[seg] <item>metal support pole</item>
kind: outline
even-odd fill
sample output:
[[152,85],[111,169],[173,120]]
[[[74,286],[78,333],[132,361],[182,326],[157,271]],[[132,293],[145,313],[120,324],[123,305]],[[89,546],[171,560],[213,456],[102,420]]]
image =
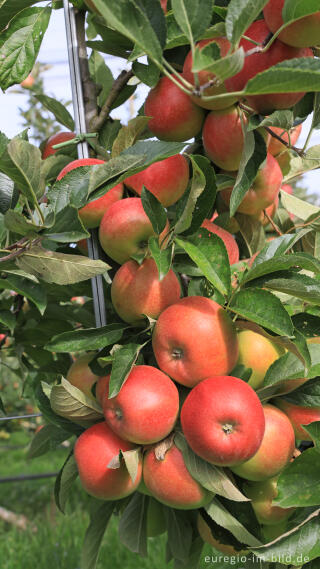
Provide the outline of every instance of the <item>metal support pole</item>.
[[[63,0],[68,53],[69,66],[71,82],[74,113],[75,128],[76,134],[82,134],[87,132],[84,101],[82,87],[79,59],[77,33],[76,28],[75,9],[70,5],[68,0]],[[101,327],[106,325],[106,315],[103,284],[103,277],[99,275],[91,279],[96,327]],[[99,250],[98,231],[95,229],[90,231],[91,237],[88,241],[88,251],[90,259],[99,260]],[[79,159],[89,157],[89,150],[87,141],[83,141],[77,145]]]

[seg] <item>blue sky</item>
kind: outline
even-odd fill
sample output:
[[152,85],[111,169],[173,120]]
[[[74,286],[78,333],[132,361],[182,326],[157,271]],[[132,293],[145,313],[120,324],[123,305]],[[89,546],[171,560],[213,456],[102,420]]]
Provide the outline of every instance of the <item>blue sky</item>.
[[[64,22],[63,11],[59,10],[53,12],[50,23],[41,48],[38,60],[44,63],[50,63],[53,67],[44,74],[45,90],[47,95],[66,100],[71,99],[71,94],[67,56],[67,51]],[[1,115],[0,128],[9,138],[15,135],[21,130],[21,120],[18,109],[26,104],[26,96],[13,93],[13,89],[8,89],[5,95],[0,91],[0,101]],[[308,188],[310,192],[320,194],[320,172],[318,170],[306,174],[303,181],[303,185]],[[125,63],[123,59],[114,58],[110,57],[106,57],[106,61],[115,76],[123,69]],[[124,108],[113,110],[113,116],[121,119],[124,123],[129,119],[132,109],[127,104]],[[302,146],[307,136],[310,124],[310,118],[303,125],[302,133],[298,142],[298,147]],[[136,112],[142,103],[146,93],[146,89],[138,87],[139,94],[134,102]],[[320,143],[320,130],[315,131],[310,142],[310,146]]]

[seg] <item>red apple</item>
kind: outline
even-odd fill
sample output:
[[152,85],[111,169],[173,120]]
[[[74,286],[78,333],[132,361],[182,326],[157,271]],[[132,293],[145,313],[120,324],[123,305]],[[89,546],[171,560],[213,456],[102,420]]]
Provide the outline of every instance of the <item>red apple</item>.
[[176,155],[155,163],[144,170],[124,180],[124,184],[140,196],[144,185],[150,192],[154,194],[165,208],[175,203],[184,193],[187,188],[189,180],[189,166],[185,157],[179,154]]
[[252,368],[252,373],[249,382],[253,389],[259,389],[263,383],[267,371],[271,364],[283,354],[285,350],[264,336],[249,329],[242,329],[238,332],[239,354],[238,363],[243,365],[247,368]]
[[104,401],[108,396],[109,388],[110,374],[106,375],[108,376],[103,376],[99,377],[96,384],[96,388],[95,393],[96,399],[101,406],[102,407],[103,407]]
[[265,433],[260,447],[256,454],[249,460],[237,466],[230,468],[234,473],[243,478],[253,481],[261,481],[278,475],[289,462],[293,455],[295,447],[295,437],[293,428],[287,416],[277,408],[268,404],[263,407],[265,416]]
[[187,441],[194,452],[208,462],[222,466],[233,466],[248,460],[258,451],[264,436],[265,424],[264,412],[260,401],[253,389],[245,382],[239,378],[228,376],[214,376],[203,380],[194,387],[188,395],[181,409],[181,425]]
[[217,303],[207,298],[199,296],[191,296],[180,300],[167,308],[160,314],[153,333],[153,349],[159,367],[167,374],[178,382],[189,387],[193,387],[203,379],[212,375],[220,375],[228,373],[235,366],[238,356],[238,346],[236,333],[232,320],[226,311]]
[[119,268],[114,277],[111,288],[111,297],[113,305],[117,313],[124,321],[132,323],[137,323],[144,320],[147,315],[155,320],[166,307],[177,302],[180,298],[181,292],[179,281],[172,269],[160,280],[157,266],[153,258],[147,258],[139,265],[135,260],[130,260],[125,263]]
[[44,148],[42,152],[42,159],[46,159],[47,157],[56,153],[58,149],[53,149],[52,147],[57,144],[71,140],[76,137],[75,133],[67,131],[66,132],[62,131],[55,134],[48,138],[45,144]]
[[212,233],[218,235],[222,240],[227,250],[228,255],[230,264],[231,265],[239,262],[239,249],[237,243],[232,234],[227,231],[221,227],[213,223],[207,219],[203,222],[201,227],[203,227]]
[[20,84],[20,86],[27,89],[31,89],[34,84],[35,80],[33,76],[30,73]]
[[88,246],[87,239],[82,239],[77,242],[77,246],[82,255],[88,256]]
[[145,103],[145,116],[152,117],[148,124],[150,131],[161,140],[172,141],[186,141],[195,136],[200,132],[204,118],[204,111],[198,106],[193,103],[190,96],[183,91],[167,77],[162,77],[154,88],[150,90]]
[[258,520],[260,524],[271,525],[276,525],[288,519],[295,509],[296,508],[284,508],[272,505],[272,501],[276,498],[278,494],[277,484],[278,476],[264,481],[247,483],[245,487],[246,496],[251,499],[251,504]]
[[303,428],[303,425],[308,425],[313,422],[320,421],[320,407],[305,407],[289,403],[283,399],[277,398],[276,403],[279,408],[284,412],[289,419],[293,427],[295,435],[298,440],[310,441],[312,438],[308,432]]
[[[240,213],[244,213],[250,215],[260,215],[261,211],[265,209],[273,203],[278,196],[281,187],[283,176],[279,165],[274,157],[268,152],[266,161],[259,171],[251,187],[246,193],[237,210]],[[233,188],[226,188],[220,192],[222,199],[229,205]]]
[[[129,260],[132,255],[145,254],[148,247],[148,239],[155,234],[151,223],[143,208],[141,198],[126,198],[113,204],[104,215],[100,224],[99,235],[100,242],[103,249],[111,259],[121,264]],[[168,231],[168,224],[159,237],[159,242],[161,243]]]
[[155,498],[166,505],[178,509],[196,509],[208,504],[212,497],[212,494],[199,484],[190,474],[186,467],[182,453],[174,444],[165,454],[164,459],[158,459],[153,448],[149,449],[145,455],[143,467],[143,475],[145,484],[148,489]]
[[[281,41],[291,46],[298,47],[308,47],[320,45],[320,11],[315,13],[304,17],[288,25],[278,36]],[[284,24],[282,14],[285,0],[269,0],[263,12],[266,23],[273,34]]]
[[149,444],[159,441],[167,436],[172,430],[176,421],[179,409],[179,393],[173,381],[165,374],[153,366],[140,365],[133,368],[117,396],[110,398],[104,398],[103,408],[106,421],[116,434],[123,439],[140,444]]
[[[244,140],[240,116],[240,112],[237,107],[233,106],[219,111],[213,111],[208,114],[205,120],[202,135],[204,148],[207,155],[216,165],[225,170],[229,171],[238,170],[243,150]],[[243,122],[247,122],[246,116],[243,113]]]
[[[206,101],[198,96],[192,96],[193,102],[206,109],[219,109],[228,107],[236,101],[236,98],[232,97],[214,101]],[[197,46],[200,50],[205,46],[211,43],[216,43],[220,50],[221,57],[225,57],[231,47],[230,42],[224,37],[216,37],[199,41]],[[182,75],[190,84],[195,85],[195,75],[192,71],[193,59],[191,49],[185,60]],[[218,82],[218,84],[207,87],[203,92],[203,96],[210,96],[222,94],[227,92],[226,88],[223,82]],[[215,74],[212,71],[204,70],[197,73],[198,83],[201,86],[217,79]]]
[[[268,147],[268,151],[274,156],[276,156],[285,150],[287,147],[274,137],[270,136]],[[300,135],[302,128],[302,124],[298,125],[299,126],[293,127],[290,131],[290,142],[293,147],[295,145]],[[281,128],[277,127],[270,127],[270,130],[282,138],[285,142],[289,143],[289,138],[288,133]]]
[[[276,39],[269,49],[265,53],[260,52],[249,55],[245,58],[244,66],[239,73],[225,81],[226,86],[229,91],[240,91],[244,89],[249,79],[280,62],[294,58],[307,57],[313,57],[313,52],[308,48],[295,48],[287,45]],[[305,93],[296,93],[282,93],[258,95],[250,96],[246,97],[249,104],[257,111],[262,114],[267,114],[277,109],[286,109],[292,107],[302,98]],[[257,20],[250,25],[244,35],[250,38],[261,45],[271,33],[264,20]],[[246,53],[253,48],[254,44],[250,41],[243,38],[240,42]]]
[[123,460],[119,469],[112,469],[107,467],[113,458],[119,455],[120,450],[124,452],[135,449],[135,445],[121,439],[115,434],[105,422],[101,422],[90,427],[82,433],[76,442],[74,449],[74,454],[78,469],[81,483],[84,489],[91,495],[99,499],[106,500],[116,500],[127,496],[135,491],[138,487],[141,480],[142,468],[142,460],[139,461],[137,478],[133,482]]
[[[90,228],[94,228],[98,227],[105,213],[109,208],[113,204],[121,199],[123,195],[123,185],[121,182],[106,192],[106,194],[97,199],[92,201],[78,211],[80,219],[81,219],[85,227]],[[63,170],[58,174],[57,180],[61,180],[67,173],[81,166],[87,166],[100,164],[104,164],[103,160],[88,158],[75,160],[63,168]]]

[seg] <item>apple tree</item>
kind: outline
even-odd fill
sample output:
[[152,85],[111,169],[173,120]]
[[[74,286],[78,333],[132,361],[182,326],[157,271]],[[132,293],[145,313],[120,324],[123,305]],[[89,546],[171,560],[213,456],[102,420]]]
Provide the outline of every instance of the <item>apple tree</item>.
[[[219,566],[278,568],[283,566],[315,568],[320,554],[320,380],[320,238],[320,209],[301,189],[301,175],[320,166],[320,146],[310,146],[311,133],[320,127],[320,1],[290,0],[72,0],[87,128],[83,131],[62,103],[33,88],[33,95],[61,126],[61,132],[37,146],[30,142],[27,128],[10,140],[0,132],[0,362],[2,375],[14,358],[24,393],[31,393],[44,418],[44,427],[35,435],[28,455],[35,458],[69,439],[72,449],[55,482],[55,496],[58,507],[64,512],[71,485],[78,479],[92,500],[91,517],[82,552],[82,569],[94,568],[103,535],[113,514],[119,518],[119,540],[135,554],[147,556],[148,538],[167,532],[166,562],[177,568],[198,568],[207,553],[230,557]],[[31,0],[2,0],[0,11],[0,85],[3,91],[27,78],[34,65],[53,10],[69,9],[67,2],[54,1],[43,6]],[[147,94],[136,116],[123,125],[111,112],[142,92]],[[115,78],[105,63],[104,53],[117,58],[124,70]],[[311,126],[304,146],[298,143],[304,121]],[[87,158],[79,151],[85,140],[91,150]],[[6,413],[6,395],[4,391],[0,409]]]

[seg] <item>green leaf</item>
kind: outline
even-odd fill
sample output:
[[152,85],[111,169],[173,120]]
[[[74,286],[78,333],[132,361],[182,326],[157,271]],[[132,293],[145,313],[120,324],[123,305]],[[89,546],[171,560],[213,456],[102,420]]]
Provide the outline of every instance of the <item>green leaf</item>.
[[127,326],[126,324],[113,323],[99,328],[94,328],[83,330],[75,330],[70,332],[66,332],[57,336],[54,336],[50,342],[45,348],[50,351],[59,353],[64,352],[68,353],[94,350],[98,350],[107,346],[118,342],[121,338],[124,330]]
[[8,310],[0,310],[0,322],[12,332],[13,332],[14,329],[16,324],[16,319],[13,313]]
[[284,272],[282,277],[281,273],[277,273],[274,278],[267,278],[263,279],[263,289],[271,290],[287,294],[293,297],[298,298],[312,304],[320,305],[320,282],[309,276],[302,274],[298,274],[294,272]]
[[234,296],[230,305],[230,310],[240,316],[257,323],[279,335],[292,336],[293,332],[293,326],[289,315],[279,299],[270,292],[260,289],[247,289],[239,292]]
[[259,264],[274,258],[277,257],[281,257],[291,249],[298,240],[302,237],[304,233],[300,233],[296,234],[289,234],[276,237],[271,241],[267,243],[264,247],[259,253],[253,262],[251,271],[253,271]]
[[161,234],[165,227],[167,222],[167,215],[165,209],[159,201],[147,188],[143,187],[141,194],[141,197],[143,208],[150,221],[152,225],[153,229],[157,235]]
[[240,543],[244,543],[250,546],[259,546],[260,542],[228,511],[217,499],[213,499],[211,503],[205,509],[208,514],[214,521],[216,523],[229,531]]
[[113,85],[114,81],[112,73],[101,54],[96,51],[93,51],[90,56],[89,61],[89,67],[90,75],[93,81],[97,86],[97,91],[99,94],[97,98],[98,107],[102,107],[108,96]]
[[13,290],[25,297],[29,300],[35,304],[41,314],[43,314],[45,310],[47,303],[47,297],[46,292],[43,286],[34,281],[19,275],[11,274],[6,273],[6,279],[0,279],[0,289]]
[[200,37],[210,24],[212,15],[212,0],[172,0],[172,7],[174,16],[178,24],[182,31],[188,39],[190,44],[191,44]]
[[183,562],[187,562],[189,558],[190,550],[192,542],[192,526],[185,512],[166,507],[165,511],[168,535],[168,545],[171,553],[174,558]]
[[24,9],[36,3],[35,0],[15,0],[13,3],[12,0],[1,0],[1,19],[0,30],[4,29],[13,17]]
[[178,433],[175,437],[175,444],[180,449],[183,454],[184,460],[187,468],[192,477],[196,480],[205,488],[214,494],[218,494],[232,500],[239,502],[244,501],[248,501],[248,499],[234,484],[225,470],[207,462],[193,452],[182,435]]
[[52,409],[56,414],[68,419],[77,424],[83,426],[88,426],[95,423],[103,417],[101,409],[94,399],[85,395],[81,390],[69,383],[66,379],[62,378],[61,384],[57,385],[53,385],[50,396],[50,402]]
[[247,131],[245,132],[244,147],[236,180],[232,192],[230,200],[230,216],[232,217],[235,213],[238,207],[242,201],[246,193],[252,185],[258,173],[260,167],[261,167],[267,156],[266,144],[260,133],[256,131]]
[[295,20],[305,17],[305,16],[319,12],[319,0],[310,0],[306,3],[301,0],[289,0],[284,3],[284,6],[282,11],[282,15],[284,23],[288,23]]
[[73,483],[76,479],[78,475],[78,470],[76,462],[72,451],[67,458],[62,467],[56,479],[54,490],[55,500],[57,506],[62,513],[65,513],[65,507],[70,493],[70,489]]
[[[265,261],[263,261],[263,257],[260,258],[262,262],[257,262],[258,256],[255,261],[252,267],[248,272],[244,279],[244,282],[248,282],[265,275],[292,268],[299,268],[314,272],[315,274],[319,274],[320,270],[320,262],[309,254],[303,253],[293,253],[288,255],[278,256],[274,258],[269,258]],[[272,250],[273,249],[268,250],[268,255]]]
[[122,451],[122,456],[131,479],[133,483],[135,482],[139,471],[139,464],[140,466],[142,460],[141,449],[139,446],[138,448],[131,450],[123,452]]
[[281,564],[290,565],[290,567],[297,566],[301,567],[301,563],[314,559],[320,556],[319,530],[320,523],[318,510],[309,516],[298,529],[295,528],[277,540],[259,548],[250,548],[258,558],[269,559],[280,562]]
[[122,386],[126,380],[132,369],[138,357],[140,351],[145,344],[141,345],[133,343],[130,343],[123,346],[115,352],[113,361],[111,374],[109,386],[109,393],[108,398],[115,397],[119,392]]
[[176,243],[185,251],[201,270],[203,274],[207,279],[221,294],[226,295],[229,293],[231,285],[231,274],[227,251],[223,242],[217,235],[210,233],[206,230],[202,228],[201,232],[203,236],[189,241],[175,238]]
[[32,274],[48,283],[65,284],[71,284],[83,281],[103,273],[107,271],[110,267],[102,261],[98,260],[92,260],[87,257],[76,255],[71,255],[50,251],[38,246],[34,246],[17,258],[16,262],[19,267],[27,272]]
[[15,189],[14,181],[9,178],[6,174],[0,172],[0,213],[5,214],[9,208],[13,208],[17,199],[17,193],[18,193]]
[[0,41],[0,58],[1,62],[0,75],[0,86],[4,90],[14,84],[19,83],[26,78],[32,69],[37,57],[42,42],[43,36],[48,26],[51,13],[51,7],[44,8],[27,8],[18,13],[11,21],[9,25],[2,34]]
[[132,70],[136,76],[141,82],[146,84],[147,86],[151,88],[155,87],[159,80],[160,74],[160,69],[150,60],[148,60],[148,66],[138,61],[133,62]]
[[312,147],[308,148],[303,157],[299,156],[295,156],[291,155],[290,160],[290,166],[289,171],[285,173],[283,183],[288,182],[306,172],[319,168],[320,164],[320,144]]
[[222,81],[224,81],[228,78],[240,72],[243,67],[245,59],[245,53],[242,47],[230,54],[218,59],[217,58],[213,59],[213,48],[217,44],[211,43],[201,48],[203,49],[196,48],[192,68],[192,72],[198,72],[203,70],[207,70],[213,73]]
[[320,345],[316,344],[308,344],[308,346],[311,358],[311,365],[306,373],[304,365],[297,356],[292,353],[287,353],[274,362],[267,371],[264,381],[263,387],[265,387],[278,384],[289,379],[299,379],[304,377],[310,379],[312,379],[320,375]]
[[241,37],[251,24],[257,17],[269,0],[230,0],[226,18],[226,29],[227,37],[233,45],[237,44]]
[[37,384],[35,391],[37,405],[40,411],[43,415],[46,420],[51,423],[69,432],[78,436],[83,432],[83,428],[79,426],[64,418],[59,416],[52,410],[49,399],[52,388],[52,386],[42,381]]
[[296,58],[283,61],[256,75],[247,82],[244,93],[248,95],[275,93],[280,93],[312,91],[316,92],[320,91],[320,63],[318,59],[313,59],[310,57]]
[[[192,235],[200,228],[202,223],[209,215],[213,208],[217,194],[215,172],[208,159],[199,155],[193,155],[192,159],[197,165],[205,176],[205,185],[204,189],[196,200],[192,215],[191,224],[183,233],[183,235]],[[188,199],[191,198],[190,193]]]
[[241,234],[247,246],[250,257],[255,253],[263,248],[265,244],[265,234],[264,229],[260,221],[254,218],[253,216],[236,213],[235,218],[239,226]]
[[52,112],[54,116],[59,123],[63,125],[71,131],[73,131],[75,127],[74,125],[74,121],[71,115],[67,109],[62,103],[55,99],[46,95],[39,93],[35,93],[35,96],[39,101],[48,111]]
[[283,399],[295,405],[303,407],[312,408],[316,408],[320,407],[320,382],[319,378],[309,380],[298,388],[290,393],[284,395]]
[[309,217],[313,215],[318,215],[320,218],[320,208],[312,204],[300,199],[281,190],[280,194],[281,198],[282,205],[286,208],[288,212],[293,214],[304,221],[306,221]]
[[147,557],[147,508],[149,499],[146,495],[136,492],[133,495],[129,503],[123,511],[119,524],[119,540],[131,551],[138,554],[143,557]]
[[63,430],[55,425],[49,424],[43,426],[34,436],[29,447],[27,455],[28,458],[34,458],[42,455],[49,451],[55,449],[59,444],[71,437],[71,433]]
[[293,127],[294,119],[293,110],[280,110],[275,111],[268,116],[263,118],[258,115],[252,115],[249,120],[249,131],[256,128],[267,127],[274,127],[283,128],[285,132]]
[[304,429],[308,432],[311,437],[314,444],[318,451],[319,453],[320,443],[320,421],[316,421],[308,425],[304,425]]
[[67,206],[58,212],[60,213],[57,215],[53,224],[50,228],[44,230],[42,234],[53,240],[53,241],[67,243],[73,243],[85,238],[90,237],[90,233],[85,229],[78,215],[77,210],[73,207]]
[[162,49],[158,38],[145,12],[136,6],[135,2],[131,0],[108,0],[108,4],[101,0],[93,0],[93,3],[100,13],[111,27],[128,38],[141,49],[143,53],[147,54],[153,61],[160,63],[162,56]]
[[40,172],[41,158],[41,154],[39,149],[23,139],[15,138],[8,145],[7,149],[9,156],[23,181],[22,185],[19,183],[19,189],[33,204],[37,202],[37,198],[41,197],[44,189],[41,183]]
[[104,502],[99,501],[96,509],[91,514],[90,519],[90,523],[87,529],[84,540],[81,557],[81,569],[95,569],[98,556],[103,537],[113,512],[116,503],[108,501]]
[[206,176],[201,167],[202,166],[206,167],[208,165],[198,160],[198,157],[189,156],[192,164],[193,173],[190,190],[184,194],[178,203],[177,216],[177,220],[175,224],[175,233],[179,234],[187,230],[191,226],[193,219],[193,213],[195,210],[197,202],[199,198],[205,189],[207,181]]
[[149,117],[141,116],[137,116],[129,121],[128,124],[120,129],[112,147],[112,158],[120,155],[122,151],[130,147],[137,141],[139,137],[145,129],[150,119]]
[[42,227],[33,223],[27,219],[24,215],[16,211],[9,209],[5,214],[4,219],[4,223],[7,229],[14,233],[25,236],[31,235],[31,236],[40,231]]
[[165,249],[161,248],[160,247],[158,238],[154,236],[150,237],[148,242],[149,248],[151,255],[155,261],[158,269],[160,282],[166,275],[169,271],[171,267],[173,255],[173,245]]

